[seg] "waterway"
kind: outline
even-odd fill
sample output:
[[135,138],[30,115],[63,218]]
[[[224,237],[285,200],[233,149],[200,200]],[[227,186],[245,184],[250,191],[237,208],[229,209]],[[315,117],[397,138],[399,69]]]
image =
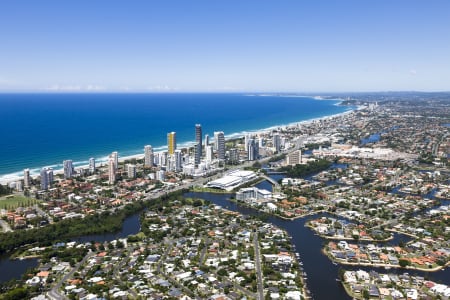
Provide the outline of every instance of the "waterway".
[[[411,275],[418,275],[433,281],[450,285],[450,268],[446,268],[444,271],[430,272],[417,271],[413,270],[396,269],[386,270],[382,268],[343,266],[333,264],[321,251],[327,240],[323,239],[317,235],[305,225],[309,219],[317,218],[317,215],[295,220],[286,220],[275,217],[269,217],[267,221],[287,231],[292,238],[292,242],[300,256],[304,270],[308,276],[306,282],[308,288],[311,292],[314,299],[352,299],[346,293],[340,282],[337,282],[338,274],[340,268],[349,269],[361,269],[369,271],[374,270],[380,273],[396,273],[400,274],[406,271]],[[192,192],[184,195],[188,197],[201,198],[210,201],[227,209],[238,212],[245,215],[259,215],[258,211],[251,208],[238,205],[230,200],[231,194],[196,193]],[[395,234],[393,240],[386,243],[390,245],[398,245],[400,240],[405,241],[409,240],[409,238],[399,234]],[[263,182],[257,185],[263,188],[266,184]],[[327,214],[321,214],[320,216],[327,216],[336,217]]]
[[[0,284],[15,279],[19,279],[27,270],[38,266],[38,258],[20,260],[10,259],[9,254],[0,256]],[[129,235],[138,233],[140,229],[139,212],[128,217],[124,221],[121,230],[115,233],[111,233],[94,235],[86,235],[75,238],[72,240],[83,243],[94,241],[99,242],[106,242],[121,238],[125,238]]]
[[[400,269],[392,269],[387,271],[383,268],[357,267],[342,266],[333,264],[321,251],[326,240],[314,234],[315,233],[304,225],[307,221],[318,216],[312,216],[292,221],[270,216],[267,221],[287,231],[292,238],[292,242],[300,256],[304,270],[307,275],[306,283],[314,299],[351,299],[346,293],[340,282],[337,282],[338,274],[340,268],[353,269],[375,270],[381,273],[402,273],[406,270]],[[131,234],[137,233],[140,229],[139,217],[140,212],[125,219],[122,228],[118,233],[112,234],[81,236],[75,239],[80,242],[85,242],[96,241],[103,242],[125,237]],[[28,260],[10,260],[8,256],[0,257],[0,270],[8,270],[8,272],[0,272],[0,283],[16,278],[20,278],[23,273],[28,269],[36,266],[38,262],[36,259]],[[253,209],[241,206],[229,200],[232,194],[219,194],[190,192],[183,195],[187,197],[202,198],[230,210],[238,212],[245,215],[257,215],[260,213]],[[421,276],[433,281],[450,285],[450,268],[446,268],[444,271],[432,272],[426,272],[407,270],[408,274],[413,274]],[[399,240],[404,240],[405,236],[396,234],[394,240],[390,241],[389,244],[398,244]],[[264,188],[271,190],[270,182],[264,181],[256,185],[260,188]],[[277,180],[283,177],[283,175],[276,175],[271,177]]]

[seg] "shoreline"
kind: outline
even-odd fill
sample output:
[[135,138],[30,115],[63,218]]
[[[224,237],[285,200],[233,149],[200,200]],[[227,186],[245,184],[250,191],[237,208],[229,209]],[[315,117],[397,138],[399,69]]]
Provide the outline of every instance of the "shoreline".
[[[286,129],[293,127],[293,126],[308,125],[321,120],[326,120],[334,118],[343,117],[361,109],[361,107],[347,106],[351,109],[336,114],[321,116],[293,122],[285,124],[281,124],[259,129],[251,130],[244,130],[225,135],[225,139],[226,141],[244,136],[246,134],[263,134],[279,128]],[[6,185],[23,179],[23,170],[19,170],[14,172],[4,174],[0,174],[0,184]],[[39,172],[42,167],[52,167],[55,174],[63,174],[63,169],[62,162],[51,165],[45,165],[38,167],[29,167],[31,177],[36,178],[40,176]],[[138,159],[144,157],[143,148],[146,145],[142,145],[142,153],[134,153],[139,150],[126,150],[122,152],[131,154],[120,157],[120,150],[116,150],[119,152],[119,162],[135,158]],[[96,160],[96,165],[99,165],[107,163],[107,155],[93,155],[88,157],[94,157]],[[82,161],[73,161],[74,169],[85,168],[88,166],[88,160],[84,160]],[[195,143],[194,141],[186,141],[188,142],[183,142],[177,147],[180,149],[192,147]],[[160,153],[166,150],[167,146],[165,145],[153,147],[159,150],[154,153]],[[338,99],[326,99],[330,101],[343,101]]]

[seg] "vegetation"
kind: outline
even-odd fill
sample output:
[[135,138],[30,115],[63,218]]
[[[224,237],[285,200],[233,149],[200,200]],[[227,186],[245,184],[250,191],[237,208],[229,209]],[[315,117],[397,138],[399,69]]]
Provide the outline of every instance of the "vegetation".
[[15,209],[18,207],[27,207],[31,206],[40,202],[40,201],[33,198],[31,198],[15,195],[10,195],[12,196],[8,196],[0,198],[0,209],[4,209],[11,210]]
[[321,171],[327,169],[333,164],[329,161],[324,159],[321,159],[321,160],[310,162],[304,165],[302,164],[298,164],[294,166],[286,166],[282,167],[277,171],[286,172],[287,176],[297,178]]
[[6,186],[4,186],[0,184],[0,196],[7,195],[12,193],[12,189]]

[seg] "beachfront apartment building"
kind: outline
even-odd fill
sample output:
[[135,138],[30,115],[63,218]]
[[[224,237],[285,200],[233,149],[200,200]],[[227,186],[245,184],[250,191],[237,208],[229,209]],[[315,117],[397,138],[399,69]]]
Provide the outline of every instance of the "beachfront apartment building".
[[116,179],[116,171],[115,162],[114,158],[110,157],[108,161],[108,183],[111,185],[115,183]]
[[91,157],[89,160],[89,170],[91,173],[95,173],[96,169],[96,163],[95,158]]
[[63,165],[64,179],[70,179],[72,176],[74,172],[73,161],[71,160],[64,160],[63,163]]
[[144,166],[147,167],[152,167],[154,163],[154,156],[153,149],[151,145],[147,145],[145,146],[144,147]]
[[118,167],[118,158],[119,156],[117,151],[113,151],[115,152],[112,152],[110,156],[113,160],[114,166],[114,171],[117,171]]
[[53,173],[53,169],[51,168],[42,168],[40,173],[41,187],[42,190],[47,190],[51,185],[53,181],[54,174]]
[[167,141],[168,153],[169,155],[173,155],[174,154],[177,147],[176,142],[176,132],[171,132],[167,134]]
[[222,131],[217,131],[219,132],[214,132],[215,143],[214,145],[216,152],[217,150],[217,155],[219,160],[224,160],[225,158],[225,141],[224,132]]
[[197,166],[200,162],[202,155],[202,129],[200,124],[196,124],[195,127],[195,143],[196,141],[195,148],[195,165]]
[[31,186],[31,182],[30,171],[27,167],[27,169],[24,169],[24,186],[25,188],[29,188]]

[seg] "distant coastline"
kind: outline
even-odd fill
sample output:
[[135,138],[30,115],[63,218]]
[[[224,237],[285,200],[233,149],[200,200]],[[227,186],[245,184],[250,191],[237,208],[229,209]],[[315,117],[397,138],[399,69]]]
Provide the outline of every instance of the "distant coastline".
[[[296,121],[282,124],[282,120],[275,120],[274,123],[279,121],[281,123],[257,129],[243,130],[230,133],[225,132],[226,139],[232,139],[241,137],[247,134],[256,134],[282,128],[290,127],[313,122],[318,120],[332,118],[341,115],[350,113],[358,108],[349,106],[341,107],[341,111],[322,115],[317,111],[315,116],[302,116]],[[141,148],[126,149],[126,145],[117,142],[117,147],[114,149],[119,152],[119,156],[122,161],[129,159],[143,157],[143,148],[146,143],[142,144]],[[89,157],[94,157],[98,165],[106,163],[108,158],[108,152],[101,153],[97,150],[93,149],[92,153],[88,153],[89,150],[86,150],[86,159],[77,161],[74,161],[75,168],[85,167],[88,163]],[[16,171],[0,173],[0,183],[4,184],[22,179],[23,177],[23,168],[17,168]],[[29,168],[32,176],[37,176],[42,167],[49,167],[53,168],[55,173],[61,172],[63,167],[62,161],[55,164],[46,164],[32,165],[24,168]],[[292,95],[268,95],[260,94],[261,97],[288,98],[301,98],[319,100],[308,96]],[[165,151],[168,147],[164,144],[155,144],[150,141],[146,144],[151,144],[155,152]],[[178,144],[178,148],[193,147],[194,140],[184,141],[180,138],[181,142]],[[327,100],[340,101],[337,103],[332,103],[333,106],[340,103],[341,99],[325,99]],[[217,124],[216,131],[222,131],[221,124]],[[65,159],[73,159],[68,152]],[[250,95],[243,95],[242,96],[247,97]],[[214,137],[210,136],[211,140]]]

